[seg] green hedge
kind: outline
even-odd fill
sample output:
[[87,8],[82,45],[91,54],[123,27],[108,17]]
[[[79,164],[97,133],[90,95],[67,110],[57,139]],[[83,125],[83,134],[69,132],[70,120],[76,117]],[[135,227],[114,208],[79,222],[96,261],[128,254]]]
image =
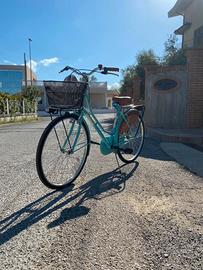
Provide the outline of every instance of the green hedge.
[[0,93],[0,115],[4,115],[3,116],[7,115],[7,103],[9,107],[9,115],[12,116],[19,115],[23,113],[23,100],[24,102],[24,112],[27,113],[35,113],[36,111],[36,99],[32,99],[30,100],[27,98],[25,98],[20,95],[11,95],[7,93]]

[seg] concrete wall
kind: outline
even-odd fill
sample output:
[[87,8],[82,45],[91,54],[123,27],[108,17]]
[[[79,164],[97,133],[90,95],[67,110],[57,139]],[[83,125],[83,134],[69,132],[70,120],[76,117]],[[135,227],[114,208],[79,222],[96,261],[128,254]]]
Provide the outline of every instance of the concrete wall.
[[183,39],[184,39],[184,43],[183,45],[188,48],[193,47],[194,43],[194,34],[195,30],[202,26],[203,26],[203,0],[195,0],[191,2],[191,3],[187,8],[184,13],[185,13],[184,17],[184,21],[187,22],[192,23],[191,27],[187,30],[185,31]]
[[120,94],[118,90],[109,90],[105,93],[107,94],[106,97],[107,98],[106,105],[110,110],[112,107],[113,100],[112,100],[114,96],[118,96]]
[[[186,128],[186,115],[187,93],[187,73],[186,66],[160,67],[149,66],[151,67],[146,67],[145,95],[145,102],[146,108],[145,119],[147,126],[151,127],[166,128]],[[161,79],[171,79],[175,80],[178,84],[176,88],[169,90],[156,90],[154,87],[154,83]]]
[[90,96],[92,108],[98,108],[96,109],[106,108],[107,106],[106,102],[107,102],[106,96],[105,93],[101,93],[97,94],[95,93],[91,93]]
[[107,82],[94,82],[90,84],[90,97],[92,108],[100,109],[102,108],[106,108],[107,106]]
[[36,113],[31,113],[24,115],[12,116],[0,117],[0,124],[2,124],[12,122],[19,122],[23,121],[36,120],[38,117]]
[[[150,66],[146,67],[146,93],[145,98],[146,112],[145,117],[146,123],[149,127],[168,128],[199,128],[203,127],[203,49],[189,49],[187,52],[187,66],[182,66],[160,67]],[[176,89],[166,90],[156,90],[154,87],[154,83],[159,80],[167,78],[172,79],[178,82]]]

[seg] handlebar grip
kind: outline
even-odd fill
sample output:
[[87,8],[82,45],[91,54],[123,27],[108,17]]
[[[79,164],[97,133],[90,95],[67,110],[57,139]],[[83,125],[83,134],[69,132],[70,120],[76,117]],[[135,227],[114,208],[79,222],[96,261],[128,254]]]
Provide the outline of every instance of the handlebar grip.
[[58,72],[61,73],[65,71],[68,71],[69,67],[70,66],[67,66],[60,71]]
[[106,67],[103,69],[106,69],[108,71],[115,72],[119,72],[119,68],[113,67]]

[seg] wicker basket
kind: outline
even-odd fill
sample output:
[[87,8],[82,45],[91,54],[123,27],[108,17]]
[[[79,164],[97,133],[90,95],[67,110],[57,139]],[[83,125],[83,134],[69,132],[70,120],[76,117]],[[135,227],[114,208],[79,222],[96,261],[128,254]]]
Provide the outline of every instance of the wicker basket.
[[87,85],[87,83],[81,82],[75,82],[55,81],[44,81],[45,92],[47,97],[48,102],[48,106],[49,108],[58,109],[64,109],[69,110],[80,109],[83,105],[84,93],[86,89]]

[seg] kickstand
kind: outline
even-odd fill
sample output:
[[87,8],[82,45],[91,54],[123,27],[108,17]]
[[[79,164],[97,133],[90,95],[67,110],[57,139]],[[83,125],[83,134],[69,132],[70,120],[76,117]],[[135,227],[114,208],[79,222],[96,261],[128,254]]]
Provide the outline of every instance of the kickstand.
[[122,174],[121,169],[121,167],[118,160],[117,154],[115,153],[116,160],[118,165],[119,173]]

